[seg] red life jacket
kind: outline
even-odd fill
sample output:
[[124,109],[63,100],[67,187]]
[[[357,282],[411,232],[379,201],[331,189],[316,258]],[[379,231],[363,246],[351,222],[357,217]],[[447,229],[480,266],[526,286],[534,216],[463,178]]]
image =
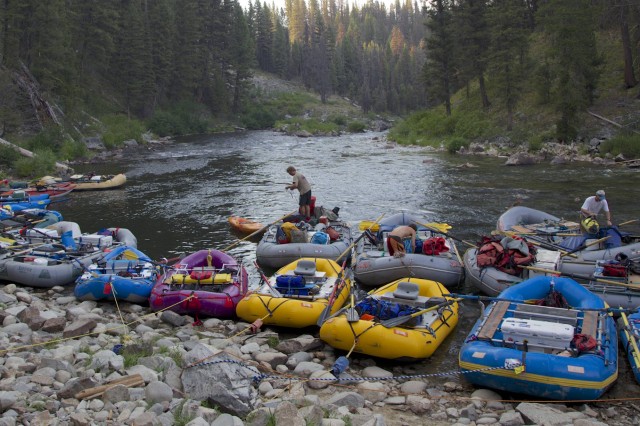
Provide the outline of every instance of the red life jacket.
[[[521,267],[535,262],[535,257],[536,249],[532,244],[527,243],[528,252],[530,253],[526,254],[517,249],[506,249],[500,242],[502,237],[497,236],[493,237],[482,237],[481,245],[477,252],[476,260],[478,267],[494,267],[502,271],[511,275],[521,275],[522,271]],[[524,240],[514,235],[513,239],[518,240]]]

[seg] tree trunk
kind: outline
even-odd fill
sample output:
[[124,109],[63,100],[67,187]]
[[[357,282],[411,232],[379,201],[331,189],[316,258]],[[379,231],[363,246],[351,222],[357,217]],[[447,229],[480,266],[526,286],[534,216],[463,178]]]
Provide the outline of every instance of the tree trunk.
[[485,109],[491,106],[491,104],[488,98],[487,92],[486,89],[484,77],[483,73],[480,73],[479,78],[479,85],[480,93],[482,101],[482,104]]
[[628,9],[626,5],[620,4],[620,27],[623,50],[624,66],[624,84],[627,89],[637,85],[637,81],[634,74],[633,65],[633,60],[629,28],[627,17]]

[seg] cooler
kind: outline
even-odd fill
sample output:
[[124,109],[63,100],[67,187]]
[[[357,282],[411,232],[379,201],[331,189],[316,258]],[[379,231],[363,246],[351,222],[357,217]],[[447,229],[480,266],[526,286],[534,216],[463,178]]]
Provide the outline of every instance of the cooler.
[[520,349],[523,344],[524,340],[527,340],[528,350],[533,351],[542,352],[546,349],[552,349],[561,350],[568,349],[575,333],[574,327],[570,325],[551,322],[528,319],[508,318],[502,322],[501,329],[505,344],[516,344]]
[[90,234],[82,234],[77,240],[78,244],[83,245],[90,244],[95,247],[102,248],[108,247],[113,245],[113,237],[109,235],[105,236],[106,235]]
[[[536,261],[534,265],[537,268],[553,271],[558,270],[558,266],[560,262],[561,257],[561,253],[556,250],[550,250],[539,248],[536,254]],[[529,272],[529,278],[537,276],[542,276],[547,275],[547,273],[531,269]]]
[[31,228],[26,230],[25,236],[34,238],[38,237],[43,238],[57,238],[59,237],[57,229],[39,228],[35,229]]

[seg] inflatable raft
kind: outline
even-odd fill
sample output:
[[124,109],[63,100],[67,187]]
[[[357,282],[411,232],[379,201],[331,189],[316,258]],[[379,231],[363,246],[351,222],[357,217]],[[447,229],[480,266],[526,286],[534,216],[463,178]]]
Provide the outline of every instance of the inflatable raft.
[[99,261],[88,266],[83,274],[75,280],[74,296],[80,300],[93,300],[93,301],[118,299],[133,303],[146,303],[158,276],[159,272],[151,259],[145,254],[133,247],[127,246],[121,246],[108,253]]
[[159,277],[150,294],[149,301],[152,310],[157,311],[168,309],[180,314],[188,314],[196,317],[207,316],[226,318],[235,316],[236,305],[245,295],[248,289],[248,275],[246,269],[232,257],[224,252],[212,249],[196,251],[187,256],[174,265],[167,268],[165,273]]
[[368,297],[357,303],[354,308],[356,312],[355,318],[347,311],[327,320],[320,328],[320,338],[334,348],[346,351],[351,351],[381,358],[400,360],[416,360],[430,357],[457,325],[458,319],[458,305],[456,300],[444,295],[450,293],[442,284],[428,280],[412,278],[401,278],[370,293]]
[[470,332],[459,352],[459,365],[465,379],[479,386],[543,398],[565,400],[591,400],[599,398],[615,381],[618,375],[618,342],[615,323],[604,301],[570,278],[540,276],[522,282],[507,289],[489,304]]
[[[410,276],[439,282],[448,288],[456,288],[464,279],[464,268],[453,240],[440,233],[419,224],[427,222],[411,214],[402,212],[381,220],[376,234],[369,237],[362,238],[356,246],[356,255],[354,267],[354,274],[357,282],[365,286],[376,287],[406,276]],[[417,237],[424,244],[432,245],[437,248],[431,251],[422,249],[417,253],[409,253],[401,257],[395,257],[389,254],[387,247],[387,234],[399,225],[418,225]]]
[[251,323],[260,318],[264,324],[298,328],[316,325],[321,315],[330,304],[327,314],[332,315],[344,304],[350,292],[351,280],[345,276],[346,272],[334,260],[319,258],[302,258],[280,269],[270,278],[256,290],[246,295],[237,305],[236,312],[238,317]]
[[337,233],[336,238],[321,242],[315,242],[315,233],[324,233],[324,223],[312,228],[309,224],[299,225],[297,229],[302,237],[300,242],[284,242],[278,239],[279,229],[288,222],[275,224],[269,227],[258,244],[256,251],[257,262],[263,267],[275,270],[303,257],[331,259],[340,262],[349,256],[348,250],[352,242],[352,234],[350,226],[346,223],[341,221],[334,221],[327,224]]

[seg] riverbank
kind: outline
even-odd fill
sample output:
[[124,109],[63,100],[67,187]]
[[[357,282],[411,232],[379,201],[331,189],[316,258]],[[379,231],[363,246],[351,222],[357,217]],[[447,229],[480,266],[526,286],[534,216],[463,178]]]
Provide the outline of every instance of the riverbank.
[[288,339],[276,330],[267,328],[256,333],[247,323],[211,318],[198,325],[195,319],[170,312],[150,313],[147,307],[126,303],[114,304],[80,303],[61,286],[46,290],[19,287],[9,284],[0,286],[1,319],[0,336],[0,425],[32,424],[63,425],[115,424],[146,425],[326,425],[381,426],[473,424],[517,425],[534,424],[589,426],[638,424],[640,411],[627,394],[617,401],[578,402],[574,404],[507,400],[494,391],[472,388],[454,371],[418,376],[413,364],[397,364],[391,368],[377,365],[373,359],[352,357],[347,370],[336,378],[330,371],[339,355],[309,332]]

